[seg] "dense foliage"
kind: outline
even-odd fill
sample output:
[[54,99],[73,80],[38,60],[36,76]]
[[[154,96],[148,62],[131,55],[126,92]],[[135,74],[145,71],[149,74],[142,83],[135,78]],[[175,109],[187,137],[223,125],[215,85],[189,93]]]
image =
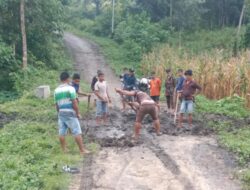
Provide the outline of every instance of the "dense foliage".
[[[248,24],[249,18],[249,4],[248,0],[231,0],[227,1],[221,0],[168,0],[164,1],[160,0],[115,0],[114,21],[114,33],[112,33],[112,0],[71,0],[68,2],[69,12],[67,22],[79,29],[99,36],[112,38],[126,49],[131,61],[140,62],[143,54],[149,52],[158,43],[162,43],[166,42],[172,45],[188,46],[189,52],[194,53],[210,50],[213,48],[226,49],[233,55],[237,55],[239,50],[249,46],[249,28],[243,26]],[[232,33],[231,31],[222,36],[212,32],[217,31],[223,28],[234,28],[240,24],[241,13],[243,14],[242,27],[240,27],[239,36],[236,30]],[[194,45],[195,38],[192,34],[199,35],[205,35],[201,45],[199,40]],[[191,46],[184,40],[191,41],[185,37],[190,36],[193,40]],[[229,39],[224,43],[220,43],[220,37]],[[210,39],[205,38],[207,32],[211,33]],[[214,42],[212,48],[210,41]],[[247,33],[244,34],[245,28]]]
[[[63,1],[54,0],[38,1],[40,0],[25,1],[25,21],[27,37],[28,57],[28,65],[36,67],[44,66],[42,67],[53,68],[58,68],[59,66],[54,58],[54,43],[61,39],[62,29],[62,23],[64,16],[64,7],[62,3]],[[22,39],[20,25],[20,0],[0,0],[0,16],[1,14],[0,23],[0,68],[1,72],[0,79],[1,88],[10,91],[14,86],[14,82],[11,76],[13,73],[17,73],[21,69],[22,49]]]

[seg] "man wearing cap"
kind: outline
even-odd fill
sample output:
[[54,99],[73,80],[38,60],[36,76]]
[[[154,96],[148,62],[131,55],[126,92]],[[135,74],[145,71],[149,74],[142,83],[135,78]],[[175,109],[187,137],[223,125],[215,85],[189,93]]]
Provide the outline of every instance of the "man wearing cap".
[[180,96],[182,100],[180,111],[179,122],[178,128],[182,128],[183,117],[185,113],[188,114],[189,118],[188,119],[190,128],[192,128],[192,115],[194,108],[194,97],[201,91],[201,87],[193,80],[193,74],[192,70],[187,70],[185,73],[186,79],[184,82],[182,89],[180,92],[181,93]]

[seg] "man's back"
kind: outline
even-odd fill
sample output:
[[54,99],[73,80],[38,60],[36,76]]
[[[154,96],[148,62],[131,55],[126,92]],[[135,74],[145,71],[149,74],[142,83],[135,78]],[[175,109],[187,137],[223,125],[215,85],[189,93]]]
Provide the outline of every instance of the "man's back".
[[62,84],[56,88],[54,93],[54,97],[56,104],[57,104],[60,111],[66,110],[70,110],[73,111],[73,107],[72,100],[76,99],[76,93],[75,89],[71,86],[67,84]]
[[181,91],[183,86],[184,80],[185,82],[185,77],[183,76],[181,76],[177,78],[176,87],[176,91]]
[[[148,94],[144,92],[140,91],[136,91],[135,95],[136,99],[136,101],[140,104],[145,101],[152,101],[152,100]],[[152,103],[154,103],[153,101]]]
[[136,88],[136,79],[134,75],[130,75],[126,76],[125,88],[128,90],[133,90],[134,88],[135,86]]

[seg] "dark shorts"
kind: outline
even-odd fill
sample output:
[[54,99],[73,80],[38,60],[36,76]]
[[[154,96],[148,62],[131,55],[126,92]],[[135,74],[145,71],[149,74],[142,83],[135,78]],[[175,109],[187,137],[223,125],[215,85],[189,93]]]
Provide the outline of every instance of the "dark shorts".
[[151,96],[151,97],[155,102],[159,102],[160,98],[160,96]]
[[141,123],[145,115],[149,114],[155,122],[155,120],[158,120],[157,106],[154,104],[144,104],[146,105],[141,105],[137,113],[136,118],[136,122],[137,122]]

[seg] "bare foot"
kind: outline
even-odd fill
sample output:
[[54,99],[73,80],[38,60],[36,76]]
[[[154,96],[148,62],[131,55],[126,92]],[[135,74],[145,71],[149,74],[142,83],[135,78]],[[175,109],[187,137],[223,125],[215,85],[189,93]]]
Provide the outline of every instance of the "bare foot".
[[80,155],[83,156],[86,154],[90,154],[91,152],[89,150],[85,149],[84,151],[80,152]]
[[162,132],[158,132],[157,135],[158,136],[164,135],[163,134]]

